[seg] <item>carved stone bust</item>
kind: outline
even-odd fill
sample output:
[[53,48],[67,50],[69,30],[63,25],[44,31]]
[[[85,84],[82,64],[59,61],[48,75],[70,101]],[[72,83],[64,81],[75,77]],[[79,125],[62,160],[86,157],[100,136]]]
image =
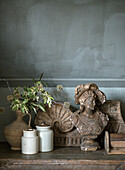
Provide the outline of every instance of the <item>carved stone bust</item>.
[[77,129],[79,133],[83,136],[83,142],[81,145],[81,149],[87,151],[91,150],[93,151],[99,148],[99,144],[92,139],[98,138],[96,137],[101,134],[108,122],[108,116],[103,113],[98,109],[101,107],[99,106],[104,104],[106,100],[106,97],[104,93],[98,89],[97,85],[93,83],[89,83],[91,84],[81,85],[77,86],[75,89],[75,102],[76,104],[80,104],[80,109],[73,113],[70,120],[72,120],[71,121]]

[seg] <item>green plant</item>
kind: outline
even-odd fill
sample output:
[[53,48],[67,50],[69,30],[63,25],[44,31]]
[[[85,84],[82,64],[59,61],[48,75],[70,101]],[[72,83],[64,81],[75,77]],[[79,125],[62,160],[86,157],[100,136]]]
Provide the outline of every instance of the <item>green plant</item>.
[[31,124],[31,113],[32,109],[37,115],[37,110],[38,108],[42,110],[43,111],[45,111],[45,107],[43,107],[47,104],[50,109],[52,102],[54,99],[50,95],[45,89],[41,81],[36,81],[38,82],[34,83],[34,86],[28,87],[22,87],[24,88],[18,87],[14,89],[13,95],[8,96],[8,100],[11,101],[11,105],[10,105],[13,111],[20,110],[21,110],[23,114],[28,114],[29,116],[29,121],[28,125],[30,128]]

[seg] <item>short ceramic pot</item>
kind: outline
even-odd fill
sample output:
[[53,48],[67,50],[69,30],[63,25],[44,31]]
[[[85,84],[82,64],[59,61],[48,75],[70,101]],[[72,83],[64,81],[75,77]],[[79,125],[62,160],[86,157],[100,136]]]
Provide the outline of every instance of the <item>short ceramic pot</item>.
[[53,130],[50,129],[50,126],[49,126],[43,125],[45,126],[36,126],[38,132],[39,140],[39,151],[42,152],[49,152],[53,150]]
[[25,154],[34,154],[38,153],[38,136],[36,134],[36,130],[34,129],[30,129],[32,130],[23,130],[23,137],[21,138],[22,140],[21,139],[22,144],[21,142],[22,149],[22,153]]

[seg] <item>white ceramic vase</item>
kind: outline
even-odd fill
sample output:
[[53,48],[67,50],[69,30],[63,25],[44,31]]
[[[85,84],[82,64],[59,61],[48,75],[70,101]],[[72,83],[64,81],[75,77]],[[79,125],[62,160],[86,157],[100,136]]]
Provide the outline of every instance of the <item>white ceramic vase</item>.
[[38,137],[36,133],[36,130],[34,129],[30,129],[32,130],[23,130],[23,135],[21,139],[22,153],[25,154],[34,154],[38,153]]
[[39,140],[39,151],[42,152],[49,152],[53,150],[53,130],[50,129],[50,126],[45,126],[47,125],[43,126],[36,126],[38,132]]

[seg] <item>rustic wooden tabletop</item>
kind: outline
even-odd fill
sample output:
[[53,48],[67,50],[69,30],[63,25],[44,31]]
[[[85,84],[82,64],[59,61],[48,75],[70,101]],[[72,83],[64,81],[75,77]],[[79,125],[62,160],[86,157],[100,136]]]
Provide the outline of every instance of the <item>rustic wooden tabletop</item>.
[[39,153],[35,155],[25,155],[20,152],[22,151],[12,151],[7,143],[0,143],[0,169],[41,169],[41,168],[46,170],[49,169],[54,169],[54,170],[58,169],[62,170],[63,169],[88,169],[86,170],[93,169],[97,169],[95,170],[102,169],[100,170],[107,169],[105,170],[110,169],[110,170],[115,169],[122,170],[120,169],[125,169],[125,155],[107,155],[105,151],[104,150],[100,150],[93,152],[85,152],[81,151],[79,147],[58,147],[54,148],[54,151],[46,153]]

